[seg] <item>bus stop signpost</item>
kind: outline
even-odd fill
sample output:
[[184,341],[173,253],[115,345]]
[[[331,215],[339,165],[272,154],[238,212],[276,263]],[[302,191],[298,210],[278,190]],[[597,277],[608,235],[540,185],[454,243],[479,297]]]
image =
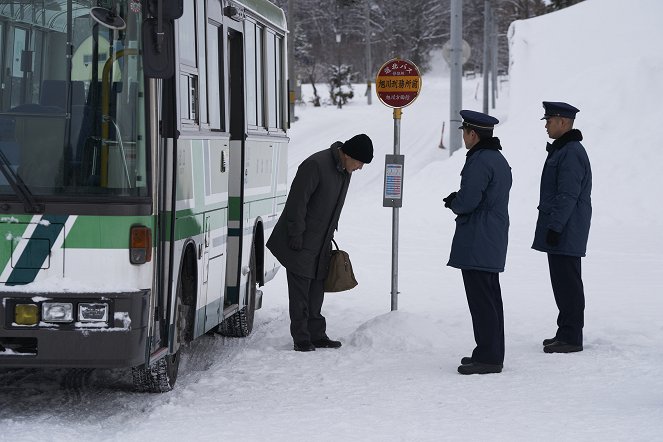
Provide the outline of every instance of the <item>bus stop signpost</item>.
[[404,161],[404,155],[400,155],[400,128],[402,108],[411,104],[419,95],[421,88],[421,75],[415,64],[408,60],[396,58],[388,61],[381,66],[376,78],[376,93],[381,102],[387,106],[393,108],[394,128],[394,155],[386,155],[385,161],[383,207],[392,207],[392,265],[391,288],[391,311],[397,310],[398,304],[398,247],[399,209],[402,205],[402,200]]

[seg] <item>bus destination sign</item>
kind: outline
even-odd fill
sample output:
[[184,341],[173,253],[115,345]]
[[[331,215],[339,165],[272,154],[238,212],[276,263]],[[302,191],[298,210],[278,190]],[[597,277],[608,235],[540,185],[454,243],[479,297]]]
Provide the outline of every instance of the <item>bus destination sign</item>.
[[383,64],[378,73],[376,79],[376,93],[381,102],[387,106],[394,108],[401,108],[410,105],[417,97],[421,89],[421,78],[419,70],[415,64],[408,60],[395,58],[390,60]]

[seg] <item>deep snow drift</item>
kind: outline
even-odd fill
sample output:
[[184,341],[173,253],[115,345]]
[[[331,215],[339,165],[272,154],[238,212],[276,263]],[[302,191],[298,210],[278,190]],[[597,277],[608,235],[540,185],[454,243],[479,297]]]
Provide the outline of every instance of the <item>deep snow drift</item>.
[[[661,52],[663,3],[655,0],[589,0],[565,10],[514,24],[510,30],[512,59],[509,83],[502,83],[497,109],[490,111],[503,122],[496,128],[515,178],[510,201],[511,229],[506,272],[501,275],[506,331],[506,356],[503,374],[465,377],[455,373],[459,360],[473,349],[472,327],[459,271],[446,266],[454,225],[452,213],[443,208],[441,198],[457,188],[465,153],[438,149],[443,121],[448,121],[448,78],[437,74],[424,77],[422,95],[403,112],[401,149],[405,156],[404,206],[400,213],[399,311],[389,313],[391,209],[381,208],[383,156],[393,148],[392,112],[376,101],[368,107],[358,85],[354,101],[344,108],[299,106],[291,133],[290,178],[305,156],[363,131],[374,139],[376,160],[354,175],[336,238],[351,255],[360,286],[350,292],[328,295],[324,308],[330,337],[343,340],[343,348],[303,354],[292,351],[288,327],[285,272],[265,287],[263,309],[257,313],[254,335],[244,340],[205,336],[186,351],[176,390],[163,396],[129,393],[129,378],[122,372],[99,370],[92,372],[0,370],[0,440],[215,440],[335,441],[340,440],[654,440],[663,432],[663,354],[660,350],[663,339],[663,213],[659,181],[663,152],[652,140],[663,116],[658,100],[663,96],[663,56]],[[583,270],[587,301],[584,352],[568,355],[543,354],[540,341],[554,333],[556,312],[544,254],[530,250],[536,216],[539,180],[547,140],[541,100],[568,101],[581,109],[575,124],[583,133],[594,173],[594,219]],[[464,84],[464,107],[481,111],[476,79]]]

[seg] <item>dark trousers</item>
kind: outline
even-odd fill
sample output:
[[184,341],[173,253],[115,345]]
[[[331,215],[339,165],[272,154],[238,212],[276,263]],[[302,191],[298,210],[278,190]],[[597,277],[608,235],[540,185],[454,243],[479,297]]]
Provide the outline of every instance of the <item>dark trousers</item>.
[[326,336],[326,319],[321,315],[321,310],[324,299],[324,280],[309,279],[287,271],[287,276],[289,295],[289,311],[291,323],[290,329],[293,340],[295,343],[319,340]]
[[548,254],[548,259],[551,281],[555,299],[559,312],[557,320],[558,329],[556,335],[556,339],[575,345],[582,345],[583,341],[584,312],[585,304],[584,289],[581,274],[581,257],[553,254]]
[[504,325],[503,306],[498,273],[473,270],[462,270],[464,284],[469,307],[472,319],[476,347],[472,354],[473,361],[491,364],[503,364],[505,349],[504,338]]

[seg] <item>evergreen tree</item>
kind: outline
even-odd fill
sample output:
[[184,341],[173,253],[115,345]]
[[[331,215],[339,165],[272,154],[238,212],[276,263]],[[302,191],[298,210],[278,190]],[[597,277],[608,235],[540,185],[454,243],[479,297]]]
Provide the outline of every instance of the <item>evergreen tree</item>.
[[355,75],[352,71],[352,67],[348,65],[332,65],[329,69],[329,79],[328,79],[330,98],[333,104],[338,106],[340,108],[350,100],[354,95],[352,83],[355,79]]

